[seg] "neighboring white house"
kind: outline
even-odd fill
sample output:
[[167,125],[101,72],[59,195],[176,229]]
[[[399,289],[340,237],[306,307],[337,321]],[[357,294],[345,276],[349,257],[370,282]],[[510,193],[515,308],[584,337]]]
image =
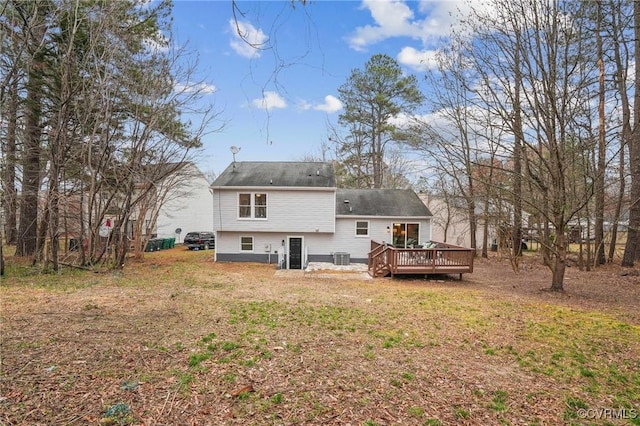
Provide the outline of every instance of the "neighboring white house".
[[[448,200],[441,196],[420,192],[419,197],[433,214],[432,223],[432,240],[449,243],[465,247],[471,247],[471,234],[467,209],[462,200],[453,198]],[[485,219],[487,223],[487,246],[492,250],[496,249],[500,238],[500,230],[498,224],[513,223],[513,207],[507,202],[503,201],[500,207],[493,204],[489,205],[488,214],[485,218],[484,202],[477,200],[475,212],[477,221],[476,232],[476,243],[478,251],[482,249],[485,227]],[[535,230],[535,224],[529,224],[530,213],[523,211],[522,217],[527,233]]]
[[[449,205],[444,198],[421,192],[418,196],[428,208],[432,214],[432,239],[435,241],[449,243],[465,247],[471,247],[471,235],[468,217],[468,213],[464,208]],[[476,232],[476,241],[481,242],[483,229],[479,226]],[[491,239],[495,238],[495,230],[493,226],[490,231],[491,235]]]
[[171,182],[173,186],[167,195],[158,214],[156,225],[156,233],[159,238],[175,238],[179,244],[188,232],[207,231],[213,231],[213,202],[209,182],[204,174],[194,165],[190,163],[175,177],[176,182]]
[[333,164],[320,162],[233,162],[212,184],[214,202],[213,225],[216,236],[216,261],[245,261],[278,263],[280,267],[288,269],[302,269],[310,262],[336,262],[336,258],[347,259],[351,262],[367,262],[372,240],[407,247],[431,240],[430,212],[413,191],[388,189],[360,190],[337,189]]

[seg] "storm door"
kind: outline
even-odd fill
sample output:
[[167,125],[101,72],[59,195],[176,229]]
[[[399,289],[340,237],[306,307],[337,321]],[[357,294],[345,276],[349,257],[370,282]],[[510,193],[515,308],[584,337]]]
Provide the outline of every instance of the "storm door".
[[289,237],[289,269],[302,269],[302,237]]

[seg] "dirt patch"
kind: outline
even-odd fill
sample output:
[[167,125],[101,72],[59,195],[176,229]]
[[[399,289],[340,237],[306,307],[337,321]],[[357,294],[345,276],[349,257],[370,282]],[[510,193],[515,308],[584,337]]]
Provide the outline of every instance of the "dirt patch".
[[408,277],[365,279],[352,272],[318,271],[314,274],[282,275],[271,265],[212,262],[212,251],[189,252],[179,248],[149,254],[144,262],[130,262],[122,272],[94,274],[74,270],[53,278],[27,275],[3,280],[0,287],[2,330],[2,375],[0,379],[0,425],[97,424],[178,425],[274,424],[390,425],[457,424],[592,424],[591,410],[624,409],[626,417],[615,424],[631,424],[640,396],[640,276],[620,276],[621,269],[611,264],[590,273],[568,268],[565,293],[549,293],[550,273],[533,259],[527,259],[518,275],[497,259],[477,259],[474,273],[458,277]]

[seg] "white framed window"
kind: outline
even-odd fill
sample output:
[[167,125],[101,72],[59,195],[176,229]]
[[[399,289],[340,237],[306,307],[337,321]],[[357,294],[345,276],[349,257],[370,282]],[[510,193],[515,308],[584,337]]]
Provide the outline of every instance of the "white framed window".
[[355,235],[358,237],[365,237],[369,235],[369,221],[356,221],[355,224]]
[[258,193],[254,195],[254,218],[258,218],[265,219],[267,218],[267,193]]
[[251,193],[239,193],[238,204],[239,205],[238,216],[240,218],[251,218]]
[[243,219],[267,219],[267,193],[238,193],[238,218]]
[[254,243],[254,241],[253,237],[249,236],[241,236],[240,239],[240,250],[243,251],[253,251]]

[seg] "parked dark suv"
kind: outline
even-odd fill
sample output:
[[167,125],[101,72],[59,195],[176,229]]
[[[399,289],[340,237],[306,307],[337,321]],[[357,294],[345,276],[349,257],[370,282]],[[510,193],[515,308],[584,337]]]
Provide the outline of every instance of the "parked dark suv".
[[189,250],[210,249],[215,249],[215,236],[213,232],[188,232],[184,238],[183,243]]

